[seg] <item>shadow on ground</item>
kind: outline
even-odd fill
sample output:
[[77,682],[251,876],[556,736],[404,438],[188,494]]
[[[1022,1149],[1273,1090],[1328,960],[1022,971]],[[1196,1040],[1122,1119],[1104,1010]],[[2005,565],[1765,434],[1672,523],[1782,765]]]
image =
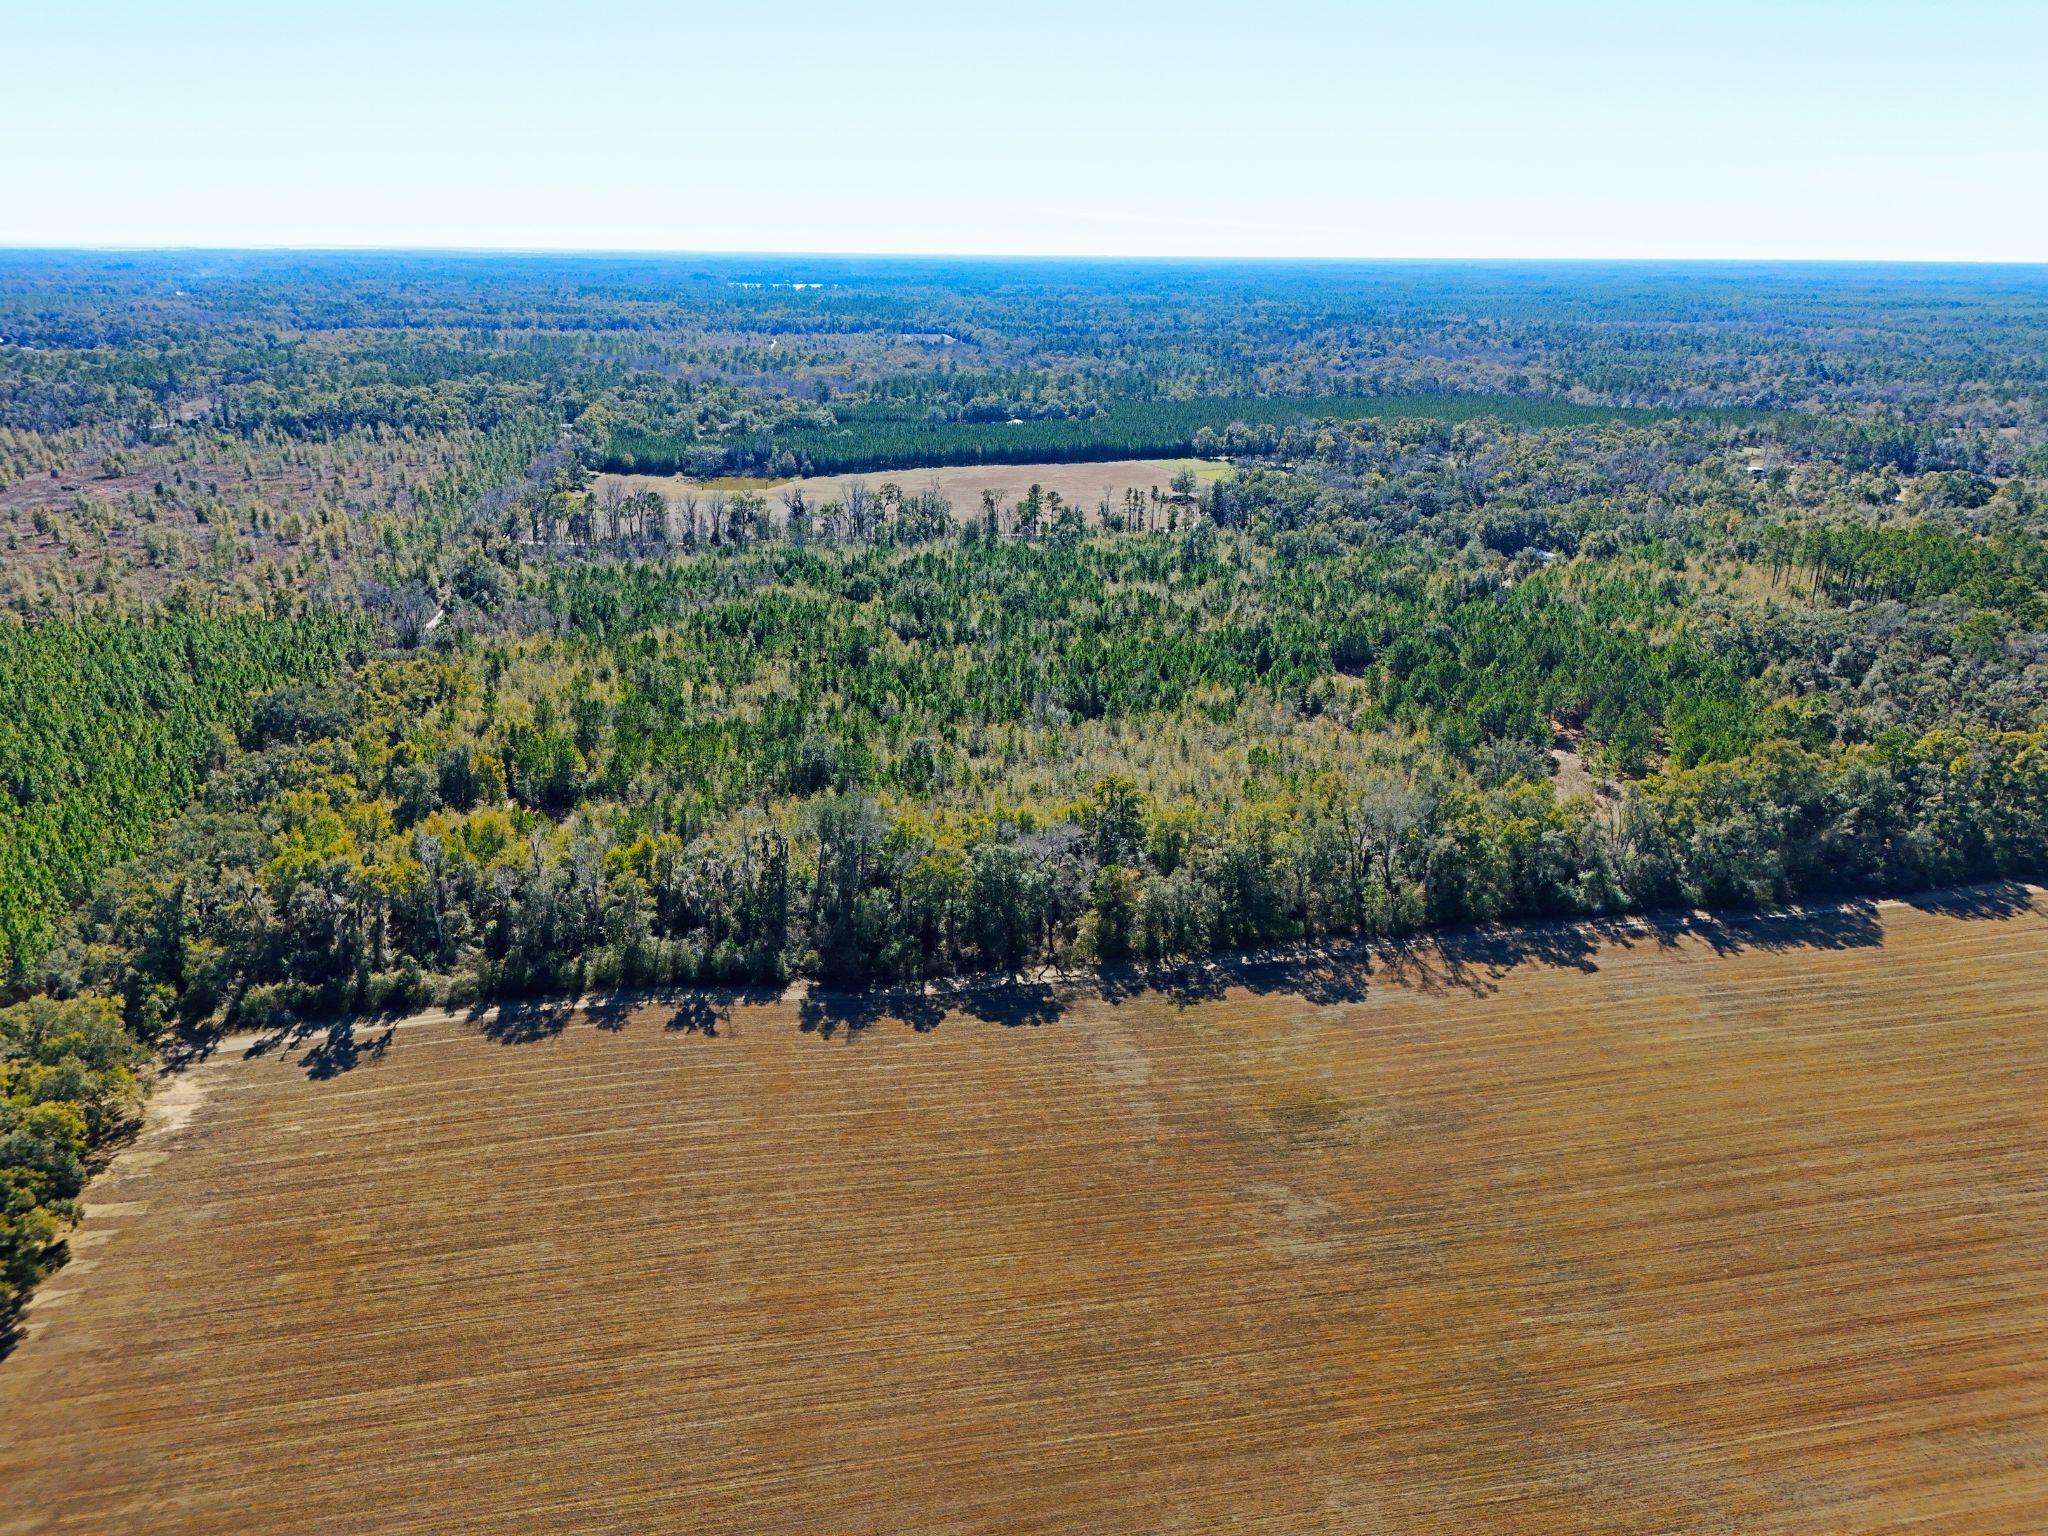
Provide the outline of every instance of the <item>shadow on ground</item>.
[[799,1028],[827,1040],[839,1035],[850,1038],[891,1018],[922,1034],[936,1028],[948,1012],[945,1001],[932,995],[909,992],[866,992],[815,988],[805,994],[798,1006]]
[[397,1026],[395,1022],[386,1024],[382,1031],[369,1038],[359,1037],[356,1020],[344,1020],[329,1027],[323,1039],[301,1056],[299,1063],[314,1080],[324,1080],[352,1070],[365,1062],[381,1059],[390,1048]]
[[[851,1035],[893,1018],[926,1033],[952,1014],[1008,1026],[1052,1024],[1076,1001],[1095,998],[1115,1004],[1146,996],[1161,996],[1182,1007],[1215,1001],[1235,992],[1295,995],[1322,1006],[1363,1002],[1374,980],[1431,994],[1493,995],[1508,974],[1525,966],[1597,972],[1599,950],[1648,942],[1671,947],[1689,939],[1706,943],[1716,954],[1881,946],[1884,931],[1874,901],[1740,914],[1675,913],[1606,920],[1581,920],[1448,929],[1369,945],[1357,942],[1154,966],[1108,965],[1077,981],[988,983],[923,994],[813,991],[800,1006],[801,1026],[824,1037]],[[1930,910],[1985,917],[2014,915],[2030,905],[2025,886],[1952,892],[1917,903]]]
[[502,1044],[528,1044],[561,1034],[577,1010],[576,999],[513,998],[503,1000],[494,1007],[480,1003],[472,1008],[470,1016],[487,1038]]
[[1904,899],[1915,909],[1937,915],[1977,920],[2004,919],[2015,917],[2035,908],[2032,894],[2025,885],[2010,880],[1983,885],[1918,894]]
[[[1885,942],[1881,915],[1874,900],[1750,912],[1676,912],[1634,917],[1448,929],[1374,944],[1347,942],[1157,966],[1110,965],[1082,976],[960,984],[923,990],[867,991],[814,987],[796,1004],[800,1030],[824,1040],[851,1040],[890,1021],[927,1034],[951,1016],[1016,1028],[1057,1023],[1074,1003],[1095,998],[1113,1005],[1152,995],[1186,1007],[1238,993],[1295,995],[1322,1006],[1363,1002],[1375,981],[1437,995],[1492,996],[1509,973],[1526,966],[1597,972],[1601,949],[1700,942],[1717,954],[1877,947]],[[783,995],[772,987],[725,987],[626,992],[589,999],[514,999],[473,1008],[468,1017],[491,1040],[515,1046],[553,1038],[581,1015],[602,1031],[624,1030],[634,1018],[666,1012],[665,1030],[716,1039],[730,1026],[736,1007],[774,1003]],[[396,1023],[381,1020],[293,1025],[250,1046],[252,1057],[319,1037],[298,1059],[311,1078],[328,1079],[383,1056],[392,1044]],[[2008,919],[2036,909],[2030,888],[2014,881],[1909,896],[1908,904],[1921,911],[1968,919]],[[181,1047],[180,1065],[204,1058],[213,1044],[201,1038]]]
[[1874,901],[1858,900],[1827,907],[1778,909],[1758,914],[1709,914],[1688,919],[1680,931],[1703,939],[1720,955],[1734,955],[1750,951],[1779,952],[1800,949],[1835,950],[1881,946],[1884,932]]
[[685,988],[667,989],[642,996],[640,1005],[670,1011],[663,1027],[670,1032],[716,1038],[728,1024],[736,1007],[766,1005],[781,1000],[781,989],[763,986]]
[[[26,1287],[10,1299],[0,1300],[0,1362],[4,1362],[27,1335],[23,1320],[27,1298]],[[45,1261],[52,1272],[69,1262],[70,1254],[67,1244],[60,1243],[46,1253]]]
[[779,989],[768,987],[672,988],[611,993],[588,999],[507,999],[495,1007],[479,1003],[469,1015],[486,1037],[503,1044],[529,1043],[559,1035],[579,1013],[607,1033],[623,1030],[633,1018],[644,1013],[671,1010],[663,1026],[671,1032],[717,1037],[738,1005],[772,1003],[781,997]]

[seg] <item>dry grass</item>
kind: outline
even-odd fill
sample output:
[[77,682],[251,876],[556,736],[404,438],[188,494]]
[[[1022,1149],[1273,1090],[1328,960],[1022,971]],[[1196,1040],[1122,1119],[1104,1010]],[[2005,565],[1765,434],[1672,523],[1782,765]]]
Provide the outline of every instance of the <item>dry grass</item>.
[[592,478],[593,492],[600,492],[605,481],[618,482],[628,494],[652,489],[673,500],[689,490],[757,490],[774,498],[782,492],[799,485],[813,507],[844,498],[850,485],[860,481],[872,490],[892,481],[911,494],[936,485],[952,502],[956,519],[965,519],[979,511],[983,490],[997,490],[1013,506],[1036,484],[1093,516],[1103,498],[1120,507],[1126,488],[1169,493],[1174,475],[1188,470],[1203,484],[1228,474],[1226,463],[1187,457],[1089,463],[1052,463],[924,468],[784,480],[762,479],[693,480],[685,476],[603,475]]
[[372,1050],[223,1052],[93,1194],[94,1211],[0,1376],[0,1531],[114,1532],[1645,1532],[2043,1531],[2048,1517],[2048,902],[2010,891],[1955,911],[1893,906],[1592,944],[1570,930],[1420,949],[1362,975],[1338,965],[1073,1002],[1013,993],[925,1029],[790,1004],[680,1000],[616,1014],[418,1022]]

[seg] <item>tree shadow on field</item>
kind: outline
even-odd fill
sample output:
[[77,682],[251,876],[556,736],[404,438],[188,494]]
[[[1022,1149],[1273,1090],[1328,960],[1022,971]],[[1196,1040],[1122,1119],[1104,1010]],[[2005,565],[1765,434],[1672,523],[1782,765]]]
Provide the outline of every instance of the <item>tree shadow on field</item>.
[[[287,1050],[318,1035],[329,1034],[345,1025],[353,1027],[354,1019],[322,1021],[287,1015],[284,1021],[270,1028],[244,1050],[243,1059],[254,1059]],[[201,1060],[212,1053],[213,1043],[210,1039],[202,1050],[194,1052],[191,1060]]]
[[717,1038],[720,1024],[729,1016],[729,1008],[721,1009],[710,996],[703,994],[688,994],[680,1000],[664,1027],[669,1032],[703,1035],[708,1038]]
[[813,988],[799,1003],[799,1028],[828,1040],[839,1034],[849,1039],[885,1020],[895,1019],[907,1024],[917,1033],[929,1033],[942,1021],[947,1010],[945,1000],[918,992],[850,992]]
[[[1757,952],[1875,948],[1886,942],[1879,908],[1870,898],[1740,912],[1669,911],[1627,916],[1436,929],[1397,939],[1349,940],[1157,965],[1124,963],[1046,980],[982,980],[925,989],[860,991],[814,986],[796,1003],[799,1029],[822,1039],[855,1039],[886,1021],[900,1021],[922,1035],[953,1015],[1011,1028],[1057,1023],[1079,996],[1115,1004],[1152,995],[1184,1008],[1223,1000],[1233,992],[1296,996],[1320,1007],[1362,1003],[1375,981],[1434,995],[1494,996],[1506,975],[1525,966],[1598,973],[1601,949],[1626,950],[1645,943],[1668,949],[1699,942],[1721,957]],[[580,1011],[603,1031],[621,1031],[635,1010],[672,1007],[664,1028],[672,1033],[720,1037],[738,1004],[773,1004],[784,995],[778,987],[690,987],[609,995],[597,1000],[509,999],[470,1012],[488,1038],[510,1045],[558,1036]],[[1906,897],[1915,910],[1972,919],[1996,919],[2043,912],[2031,887],[2004,881]],[[328,1078],[384,1053],[393,1032],[363,1044],[348,1025],[337,1025],[301,1060],[312,1076]],[[252,1055],[313,1032],[302,1024],[249,1048]]]
[[482,1004],[472,1012],[472,1019],[478,1021],[485,1037],[501,1044],[528,1044],[557,1036],[564,1030],[575,1011],[575,1001],[568,999],[505,999],[497,1004],[494,1012]]
[[[26,1336],[24,1313],[30,1290],[25,1287],[11,1298],[0,1298],[0,1363],[4,1363]],[[45,1261],[53,1274],[70,1260],[68,1243],[60,1242],[47,1251]]]
[[1094,975],[1094,995],[1113,1005],[1163,989],[1156,984],[1159,973],[1157,968],[1148,968],[1128,961],[1103,964]]
[[1509,927],[1489,927],[1451,930],[1437,946],[1451,966],[1463,971],[1499,975],[1520,966],[1531,965],[1593,973],[1599,969],[1595,956],[1603,940],[1610,936],[1605,925],[1551,922]]
[[1293,953],[1268,951],[1252,955],[1229,955],[1140,967],[1120,966],[1102,973],[1097,995],[1112,1003],[1155,994],[1182,1008],[1223,999],[1233,988],[1259,995],[1297,995],[1321,1006],[1362,1001],[1366,997],[1372,972],[1372,958],[1364,945],[1341,941],[1331,945],[1303,948]]
[[1828,907],[1772,909],[1755,913],[1703,914],[1679,920],[1681,933],[1701,938],[1720,956],[1731,956],[1753,951],[1780,952],[1802,949],[1837,950],[1883,946],[1884,930],[1874,902],[1859,899]]
[[1502,977],[1523,966],[1570,969],[1589,974],[1598,972],[1597,951],[1607,935],[1602,925],[1565,922],[1446,929],[1384,942],[1379,949],[1387,981],[1433,996],[1457,991],[1480,998],[1494,994]]
[[1482,960],[1464,946],[1446,946],[1436,938],[1386,940],[1380,949],[1384,982],[1431,997],[1457,991],[1481,998],[1498,991],[1498,980],[1518,963],[1515,957],[1490,947]]
[[623,995],[611,994],[586,1003],[583,1011],[597,1029],[610,1034],[624,1030],[634,1008],[633,1000]]
[[673,1006],[673,1012],[664,1027],[668,1032],[716,1038],[729,1021],[736,1006],[741,1004],[764,1005],[777,1001],[781,994],[777,989],[763,986],[690,989],[662,992],[652,1000],[662,1007]]
[[[161,1058],[162,1070],[167,1075],[176,1074],[210,1059],[220,1047],[224,1038],[223,1032],[216,1030],[201,1030],[183,1026],[178,1029],[163,1049]],[[288,1037],[285,1032],[278,1032],[257,1041],[244,1050],[243,1059],[253,1058],[284,1043]]]
[[396,1022],[387,1024],[380,1034],[367,1041],[358,1039],[355,1019],[338,1021],[329,1027],[322,1041],[303,1054],[298,1063],[312,1080],[326,1080],[352,1070],[366,1061],[380,1060],[388,1051],[396,1033]]
[[560,1036],[579,1015],[603,1033],[622,1033],[637,1013],[672,1009],[663,1026],[667,1032],[717,1037],[737,1004],[771,1004],[782,996],[778,988],[757,986],[623,990],[579,998],[510,998],[491,1005],[479,1003],[469,1014],[485,1036],[501,1044],[528,1044]]
[[969,1017],[1007,1027],[1037,1026],[1056,1022],[1065,1011],[1061,999],[1052,987],[1046,983],[1019,983],[969,990],[955,1000],[955,1006]]
[[1249,960],[1224,961],[1215,966],[1220,982],[1260,995],[1282,994],[1301,997],[1320,1006],[1362,1002],[1368,994],[1372,970],[1370,952],[1362,945],[1345,943],[1317,949],[1306,949],[1297,955],[1263,956]]
[[1917,894],[1904,899],[1915,910],[1937,915],[1974,920],[2008,919],[2039,910],[2028,887],[2016,881],[1998,881],[1981,885]]
[[[1602,948],[1626,949],[1644,940],[1669,949],[1690,938],[1704,941],[1719,955],[1802,949],[1846,949],[1881,946],[1885,937],[1874,902],[1851,901],[1823,906],[1780,908],[1753,913],[1673,913],[1585,920],[1560,920],[1436,929],[1389,940],[1338,942],[1297,955],[1269,954],[1163,968],[1145,974],[1143,988],[1119,983],[1117,998],[1152,989],[1183,1006],[1222,998],[1234,987],[1256,994],[1288,994],[1322,1005],[1364,1002],[1377,972],[1377,980],[1432,996],[1461,993],[1478,999],[1496,994],[1505,976],[1526,966],[1598,974]],[[1962,910],[1989,916],[2027,909],[2024,886],[2011,891],[1973,894]]]
[[1157,966],[1143,973],[1143,983],[1126,995],[1135,996],[1148,991],[1157,993],[1179,1007],[1186,1008],[1202,1003],[1221,1000],[1228,992],[1227,965],[1192,961]]

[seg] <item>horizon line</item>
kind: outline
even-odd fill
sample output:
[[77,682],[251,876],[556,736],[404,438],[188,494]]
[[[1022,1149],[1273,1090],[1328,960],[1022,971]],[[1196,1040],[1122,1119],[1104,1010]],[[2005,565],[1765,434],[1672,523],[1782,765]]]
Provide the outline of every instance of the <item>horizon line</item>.
[[633,246],[479,245],[420,243],[277,243],[231,244],[121,242],[21,242],[0,240],[0,253],[23,255],[427,255],[489,257],[572,257],[626,259],[797,259],[853,261],[1044,262],[1126,262],[1171,265],[1225,264],[1248,265],[1533,265],[1830,266],[2029,268],[2048,267],[2048,258],[1934,256],[1790,255],[1699,256],[1693,255],[1413,254],[1212,254],[1096,251],[1022,251],[858,250]]

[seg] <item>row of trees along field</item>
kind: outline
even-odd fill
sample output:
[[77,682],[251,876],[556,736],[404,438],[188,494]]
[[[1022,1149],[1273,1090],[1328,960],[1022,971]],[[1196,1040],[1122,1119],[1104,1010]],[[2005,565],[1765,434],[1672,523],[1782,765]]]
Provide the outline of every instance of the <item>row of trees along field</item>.
[[[1312,444],[1316,423],[1373,419],[1490,420],[1517,428],[1548,428],[1668,417],[1670,412],[1584,405],[1541,397],[1435,395],[1431,396],[1226,397],[1089,403],[1076,414],[994,421],[951,419],[935,413],[909,415],[887,406],[855,407],[816,425],[799,415],[777,429],[711,438],[623,430],[610,435],[596,454],[596,468],[615,472],[655,474],[842,474],[932,466],[1096,461],[1163,456],[1272,453],[1280,450],[1288,428],[1307,429]],[[1721,407],[1698,410],[1700,418],[1747,424],[1763,419],[1761,413]]]
[[4,1345],[15,1302],[45,1273],[52,1254],[77,1215],[91,1150],[109,1140],[132,1115],[151,1047],[125,1024],[119,1000],[96,996],[59,1002],[40,997],[0,1009],[0,1345]]
[[[0,624],[0,992],[19,992],[73,909],[111,865],[144,849],[161,824],[187,806],[207,773],[234,754],[259,696],[284,684],[330,679],[359,659],[370,633],[361,617],[325,612],[293,617],[167,615],[147,624],[96,619],[23,628]],[[103,995],[61,999],[37,997],[0,1009],[0,1336],[21,1293],[40,1277],[77,1208],[90,1152],[128,1119],[163,1019],[146,998],[138,1008]]]
[[[999,797],[956,782],[918,794],[827,749],[812,788],[705,814],[652,773],[641,794],[606,799],[573,735],[516,726],[488,750],[455,743],[418,755],[391,743],[420,738],[403,700],[439,715],[480,681],[429,662],[378,671],[339,721],[351,734],[271,744],[232,766],[154,850],[110,880],[74,948],[55,955],[48,975],[59,990],[108,989],[138,1018],[270,1027],[347,1010],[626,984],[777,982],[802,973],[849,985],[1096,961],[1172,962],[1217,948],[1404,933],[1432,923],[1600,913],[1678,901],[1723,906],[2038,871],[2048,844],[2048,733],[1963,729],[1820,752],[1780,739],[1730,760],[1654,771],[1618,806],[1556,795],[1540,754],[1487,750],[1472,765],[1400,734],[1294,732],[1252,742],[1186,713],[1131,722],[1175,756],[1207,746],[1206,765],[1151,759],[1140,778],[1105,772],[1080,794],[1046,763],[1057,748],[1005,734],[1000,749],[1033,758],[1051,793]],[[1101,737],[1067,726],[1064,752],[1094,768]]]

